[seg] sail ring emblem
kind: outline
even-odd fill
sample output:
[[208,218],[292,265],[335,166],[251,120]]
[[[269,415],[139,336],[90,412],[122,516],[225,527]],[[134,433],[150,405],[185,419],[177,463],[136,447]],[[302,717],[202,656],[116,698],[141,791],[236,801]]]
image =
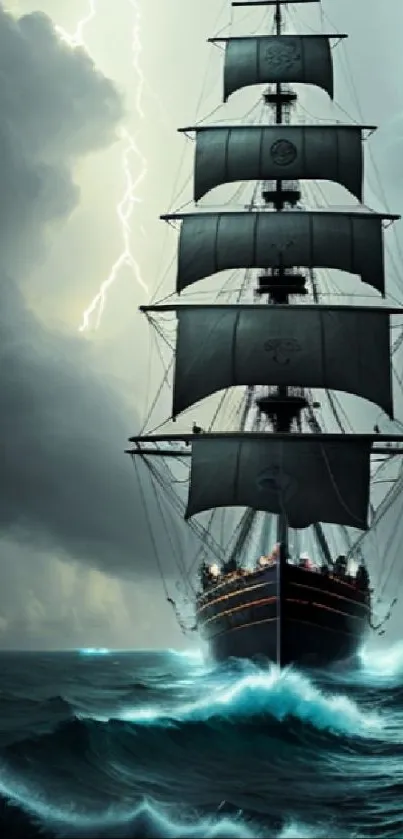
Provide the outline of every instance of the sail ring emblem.
[[294,144],[287,140],[282,139],[275,142],[272,144],[270,151],[271,156],[274,163],[279,166],[287,166],[293,163],[297,156],[297,150]]
[[292,338],[288,339],[273,338],[266,340],[263,346],[265,351],[271,354],[273,362],[279,365],[284,366],[288,365],[295,354],[301,351],[302,347],[297,340]]
[[298,481],[292,476],[285,473],[283,469],[277,466],[273,466],[266,469],[257,475],[256,482],[258,489],[266,494],[272,494],[284,501],[289,501],[296,495],[298,488]]
[[285,41],[275,36],[269,39],[262,56],[273,72],[281,73],[293,70],[297,63],[301,64],[301,51],[299,41],[289,36]]

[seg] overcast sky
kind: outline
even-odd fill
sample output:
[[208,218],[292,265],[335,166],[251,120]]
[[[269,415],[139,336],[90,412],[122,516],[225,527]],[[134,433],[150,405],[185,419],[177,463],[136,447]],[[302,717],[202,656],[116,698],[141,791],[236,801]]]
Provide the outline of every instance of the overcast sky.
[[[143,174],[131,223],[131,242],[143,282],[153,294],[174,253],[175,237],[157,220],[160,213],[173,208],[172,198],[186,186],[175,206],[190,199],[191,145],[175,130],[211,112],[221,101],[221,57],[218,50],[204,42],[230,19],[223,0],[139,0],[141,49],[139,60],[145,83],[139,109],[139,80],[132,54],[133,3],[126,0],[98,0],[98,15],[84,32],[89,54],[66,46],[53,27],[72,33],[89,8],[85,0],[24,0],[7,4],[13,16],[0,12],[0,163],[2,194],[0,217],[0,264],[2,272],[0,319],[1,438],[5,443],[5,463],[1,471],[0,644],[14,646],[150,646],[184,644],[163,596],[146,530],[133,468],[123,451],[127,437],[144,417],[147,398],[147,329],[137,309],[148,297],[130,269],[124,269],[110,291],[100,329],[78,332],[83,313],[123,247],[115,208],[124,190],[122,127],[135,136],[137,151],[129,157],[133,178]],[[400,212],[402,192],[403,95],[401,86],[403,10],[400,0],[388,0],[387,16],[377,0],[325,0],[323,6],[335,27],[352,35],[346,48],[365,122],[384,126],[371,142],[391,209]],[[356,120],[359,115],[336,50],[336,98]],[[241,117],[261,91],[234,96],[228,111],[221,107],[215,118]],[[234,18],[238,32],[255,30],[264,18],[249,11]],[[300,29],[321,23],[316,12],[300,11]],[[372,168],[368,168],[371,187],[379,193]],[[317,116],[326,99],[313,100]],[[165,294],[174,278],[173,269],[164,284]]]

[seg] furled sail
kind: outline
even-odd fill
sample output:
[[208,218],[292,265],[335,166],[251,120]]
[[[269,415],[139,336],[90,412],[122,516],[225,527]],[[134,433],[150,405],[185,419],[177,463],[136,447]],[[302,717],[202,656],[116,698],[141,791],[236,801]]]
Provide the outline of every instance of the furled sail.
[[311,268],[333,268],[360,275],[365,282],[384,294],[384,265],[382,224],[383,218],[396,218],[371,212],[285,211],[280,213],[264,212],[215,212],[191,214],[171,214],[162,217],[166,219],[181,219],[177,276],[177,289],[178,293],[191,284],[221,271],[229,269],[303,266]]
[[196,133],[196,143],[194,189],[194,198],[196,202],[210,190],[219,185],[239,181],[281,179],[293,180],[300,179],[316,179],[333,181],[343,186],[358,199],[362,199],[363,174],[362,127],[352,126],[297,126],[269,125],[271,126],[197,127],[193,129]]
[[387,308],[279,305],[205,305],[189,306],[176,306],[178,322],[177,347],[174,382],[173,415],[177,415],[191,405],[221,389],[239,385],[265,385],[296,386],[342,390],[367,399],[381,407],[391,417],[393,413],[392,386],[390,356],[390,312]]
[[366,529],[369,500],[370,472],[370,442],[358,436],[353,440],[338,439],[326,440],[326,435],[310,439],[290,434],[286,440],[269,435],[244,436],[202,435],[192,442],[191,476],[186,518],[210,509],[227,506],[243,506],[275,514],[284,514],[291,528],[304,528],[316,522],[326,522]]
[[224,82],[224,102],[233,93],[247,86],[280,82],[312,84],[326,91],[333,99],[333,69],[330,45],[330,38],[335,36],[321,35],[282,35],[274,36],[238,37],[222,39],[210,39],[214,41],[225,41]]

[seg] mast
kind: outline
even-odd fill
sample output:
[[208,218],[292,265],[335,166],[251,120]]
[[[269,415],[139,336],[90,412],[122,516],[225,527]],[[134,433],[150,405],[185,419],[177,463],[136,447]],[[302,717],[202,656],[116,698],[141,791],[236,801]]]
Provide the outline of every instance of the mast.
[[[304,397],[294,400],[290,394],[288,386],[278,386],[273,393],[269,388],[266,396],[257,400],[257,405],[260,411],[269,421],[275,434],[291,432],[293,420],[298,419],[304,404]],[[268,269],[259,279],[258,295],[267,294],[269,300],[272,305],[282,304],[288,305],[290,293],[304,293],[304,279],[301,275],[296,279],[299,287],[295,289],[293,272],[288,271],[281,265],[276,269]],[[274,90],[266,91],[264,98],[267,105],[274,113],[274,124],[282,125],[285,116],[289,121],[290,110],[296,99],[296,95],[293,91],[284,89],[281,82],[276,82]],[[265,188],[261,196],[267,205],[272,205],[276,212],[282,212],[287,201],[292,206],[296,204],[300,197],[299,189],[292,186],[287,192],[282,179],[276,178],[274,188]],[[280,563],[285,563],[288,552],[288,520],[284,511],[277,516],[277,541],[280,546]],[[282,4],[279,0],[275,5],[274,15],[275,33],[277,37],[281,36],[283,27]]]
[[[283,510],[277,515],[277,541],[279,545],[279,553],[277,565],[277,615],[276,656],[277,664],[280,665],[282,656],[282,612],[281,601],[282,579],[282,570],[287,560],[289,536],[287,513]],[[287,409],[289,405],[289,397],[288,386],[278,386],[276,396],[270,400],[269,392],[265,398],[257,401],[258,409],[271,420],[274,433],[291,433],[292,416]],[[282,303],[288,306],[289,296],[287,285],[287,275],[284,268],[281,264],[274,275],[277,282],[267,293],[271,304],[276,305]],[[274,101],[270,101],[270,93],[265,97],[266,104],[275,109],[275,124],[280,126],[283,122],[283,111],[284,107],[282,82],[276,82]],[[270,195],[270,191],[264,189],[263,196],[266,204],[274,203],[276,212],[280,212],[284,209],[285,199],[282,180],[276,178],[274,194]],[[275,8],[275,28],[276,36],[280,37],[282,33],[282,8],[281,3],[277,2]],[[289,100],[290,105],[293,100]],[[275,287],[278,283],[279,287]]]

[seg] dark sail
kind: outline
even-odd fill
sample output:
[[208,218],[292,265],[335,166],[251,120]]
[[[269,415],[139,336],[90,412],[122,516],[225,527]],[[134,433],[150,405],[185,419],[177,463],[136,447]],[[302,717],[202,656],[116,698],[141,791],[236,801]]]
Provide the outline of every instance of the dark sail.
[[331,35],[282,35],[280,36],[262,36],[214,39],[212,41],[225,41],[224,81],[224,102],[234,92],[250,85],[276,83],[302,83],[314,85],[326,91],[333,99],[333,69],[330,42]]
[[233,212],[166,215],[164,219],[182,219],[179,244],[177,280],[177,289],[179,293],[189,285],[223,270],[241,268],[291,267],[295,266],[333,268],[360,275],[365,282],[384,294],[384,262],[382,224],[384,216],[368,212],[285,211],[281,213],[269,212]]
[[286,440],[269,435],[252,438],[200,435],[192,444],[190,489],[186,517],[214,508],[226,506],[242,506],[286,516],[290,528],[304,528],[316,522],[326,522],[366,529],[370,480],[370,443],[358,436],[355,441],[337,440],[327,441],[325,436],[309,440],[292,435]]
[[393,412],[390,354],[390,314],[387,308],[319,306],[198,305],[177,307],[178,327],[173,402],[173,416],[177,415],[191,405],[221,389],[239,385],[271,385],[337,389],[368,399],[379,406],[391,417]]
[[358,199],[362,200],[363,173],[362,128],[355,126],[272,126],[198,127],[184,130],[196,132],[196,147],[194,177],[194,198],[196,202],[215,186],[238,181],[281,179],[314,179],[334,181],[343,186]]

